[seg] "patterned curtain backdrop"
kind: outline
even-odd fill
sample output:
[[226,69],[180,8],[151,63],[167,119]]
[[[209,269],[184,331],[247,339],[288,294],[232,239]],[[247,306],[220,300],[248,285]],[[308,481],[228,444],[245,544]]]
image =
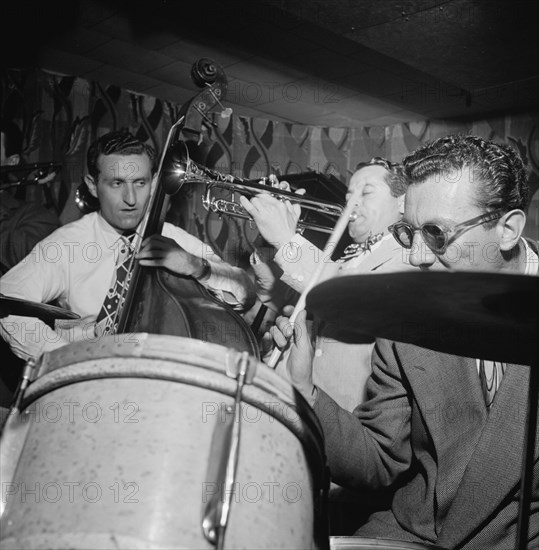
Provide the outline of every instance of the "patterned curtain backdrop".
[[[405,123],[387,127],[367,127],[350,129],[303,126],[268,120],[234,116],[224,118],[217,114],[212,115],[216,126],[203,128],[203,138],[196,152],[196,161],[208,167],[253,180],[274,173],[282,176],[311,170],[333,175],[345,183],[358,163],[379,155],[396,162],[426,141],[455,132],[468,133],[511,144],[519,150],[529,170],[533,196],[526,231],[527,236],[539,241],[539,113],[506,116],[469,122],[426,121]],[[24,134],[24,158],[26,162],[41,162],[53,160],[63,165],[51,189],[54,202],[64,224],[81,216],[74,202],[75,192],[81,184],[85,169],[85,154],[91,142],[107,131],[125,128],[160,150],[171,124],[177,120],[180,105],[75,77],[57,75],[34,69],[30,70],[7,70],[2,73],[2,116],[18,123]],[[202,190],[195,188],[183,190],[181,201],[190,198],[188,210],[181,217],[186,228],[216,247],[228,261],[240,265],[244,264],[256,234],[247,222],[218,216],[205,210],[200,199]],[[27,193],[35,195],[39,190],[33,189]],[[193,97],[199,92],[194,88]]]

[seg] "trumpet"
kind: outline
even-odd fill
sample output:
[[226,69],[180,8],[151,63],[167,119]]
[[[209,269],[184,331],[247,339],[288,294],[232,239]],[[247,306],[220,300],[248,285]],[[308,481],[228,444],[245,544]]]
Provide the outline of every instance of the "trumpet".
[[[275,188],[261,182],[268,182],[270,178],[262,178],[255,180],[249,180],[227,174],[223,174],[215,170],[200,165],[190,160],[187,148],[184,142],[178,142],[174,148],[174,152],[168,160],[163,181],[163,185],[167,194],[175,194],[184,183],[200,183],[205,184],[206,188],[202,198],[202,203],[205,209],[223,215],[227,215],[253,221],[252,218],[236,199],[236,194],[246,196],[248,199],[262,193],[267,193],[280,200],[288,200],[301,206],[301,213],[298,223],[298,228],[302,233],[305,229],[326,233],[331,233],[338,219],[344,211],[343,205]],[[230,198],[224,198],[216,196],[216,190],[223,190],[230,193]]]

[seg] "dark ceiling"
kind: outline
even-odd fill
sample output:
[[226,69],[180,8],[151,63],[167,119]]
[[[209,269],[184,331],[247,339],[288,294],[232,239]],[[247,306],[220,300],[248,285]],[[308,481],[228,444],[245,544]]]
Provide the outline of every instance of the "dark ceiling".
[[539,31],[539,0],[222,0],[190,1],[160,0],[138,3],[115,0],[51,0],[43,4],[24,0],[2,7],[2,53],[5,65],[13,67],[32,65],[63,74],[71,74],[183,104],[199,91],[189,77],[191,64],[201,57],[210,57],[222,65],[230,82],[226,102],[237,114],[319,126],[348,127],[382,125],[426,119],[458,119],[534,110],[539,107]]

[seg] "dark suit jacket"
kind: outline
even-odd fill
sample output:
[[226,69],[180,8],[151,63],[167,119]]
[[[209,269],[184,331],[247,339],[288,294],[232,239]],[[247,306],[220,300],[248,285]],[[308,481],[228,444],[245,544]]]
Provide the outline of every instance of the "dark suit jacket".
[[[475,360],[433,352],[407,344],[378,340],[373,355],[373,373],[367,385],[367,401],[351,413],[344,411],[322,390],[314,407],[323,427],[329,464],[333,479],[340,485],[373,489],[396,484],[391,511],[376,513],[357,534],[437,544],[448,548],[472,550],[507,550],[514,547],[517,516],[529,370],[527,366],[509,365],[489,413],[486,409],[480,387]],[[539,543],[539,467],[536,457],[535,464],[532,512],[530,519],[530,549]],[[539,437],[535,455],[539,452]]]

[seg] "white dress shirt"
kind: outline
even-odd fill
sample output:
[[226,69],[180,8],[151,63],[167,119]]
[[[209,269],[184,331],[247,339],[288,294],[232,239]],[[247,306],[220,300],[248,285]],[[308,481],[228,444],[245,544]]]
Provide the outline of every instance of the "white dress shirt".
[[[0,292],[8,296],[43,303],[58,300],[59,304],[85,318],[97,317],[116,269],[115,257],[120,238],[118,232],[106,222],[98,212],[93,212],[60,228],[36,245],[29,255],[0,279]],[[165,223],[161,234],[174,240],[188,252],[202,259],[206,259],[211,267],[211,276],[201,283],[223,301],[236,308],[250,307],[254,300],[254,291],[252,282],[244,271],[225,262],[215,253],[211,247],[178,227]],[[0,321],[0,332],[10,345],[14,353],[24,359],[39,356],[42,352],[52,350],[66,343],[49,327],[37,319],[10,315]]]
[[[539,258],[527,243],[526,239],[521,237],[521,242],[523,243],[526,259],[526,264],[525,266],[524,275],[533,276],[537,276],[539,273]],[[481,362],[482,360],[484,364],[485,374],[488,381],[492,381],[494,374],[494,361],[478,359],[476,359],[476,367],[479,375],[480,374]],[[499,379],[495,390],[497,390],[501,379]]]

